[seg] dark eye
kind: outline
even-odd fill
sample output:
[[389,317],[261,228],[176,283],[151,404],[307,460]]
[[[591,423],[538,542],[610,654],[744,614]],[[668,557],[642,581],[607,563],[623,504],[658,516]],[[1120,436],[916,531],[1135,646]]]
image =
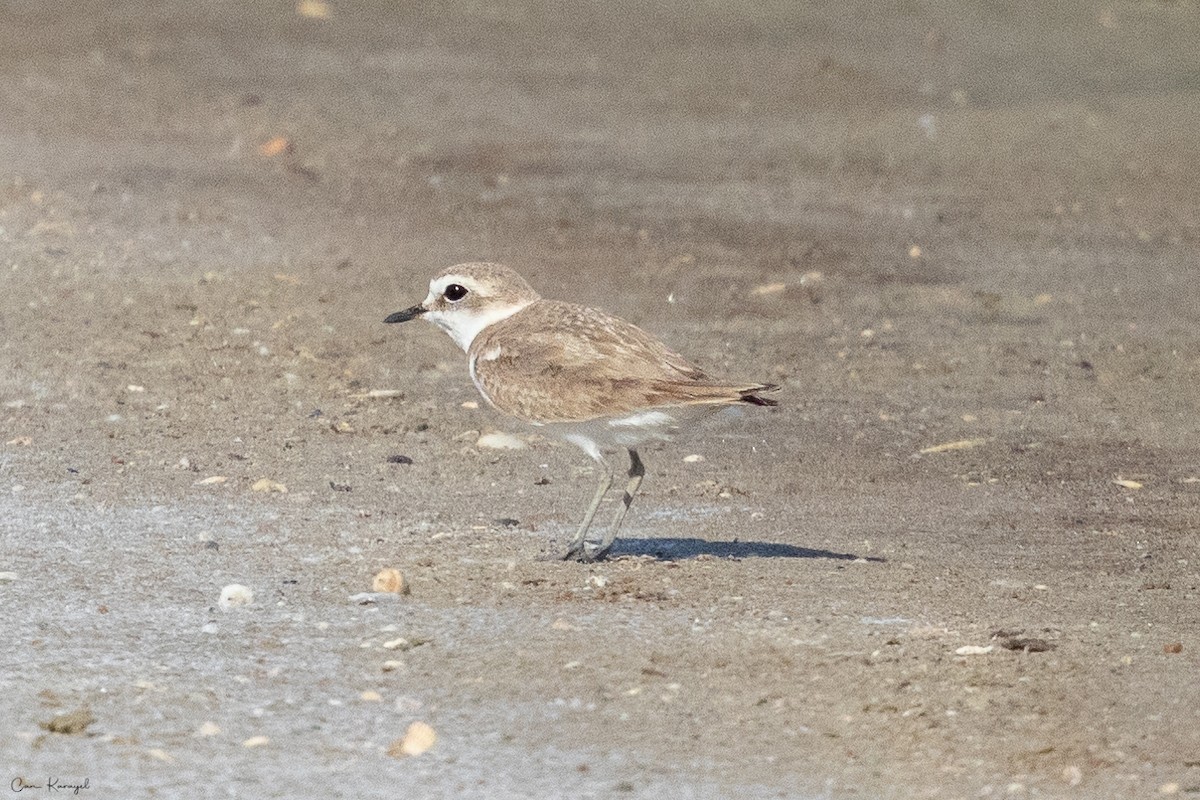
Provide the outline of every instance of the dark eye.
[[444,295],[446,299],[452,302],[457,302],[463,299],[468,294],[468,290],[460,284],[450,284],[444,291]]

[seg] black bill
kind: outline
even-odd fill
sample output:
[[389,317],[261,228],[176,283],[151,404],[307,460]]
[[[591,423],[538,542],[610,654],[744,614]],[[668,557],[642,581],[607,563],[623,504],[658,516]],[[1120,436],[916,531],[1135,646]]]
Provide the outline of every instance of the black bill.
[[409,321],[426,312],[426,309],[420,305],[416,305],[406,310],[393,313],[384,319],[384,323],[399,323]]

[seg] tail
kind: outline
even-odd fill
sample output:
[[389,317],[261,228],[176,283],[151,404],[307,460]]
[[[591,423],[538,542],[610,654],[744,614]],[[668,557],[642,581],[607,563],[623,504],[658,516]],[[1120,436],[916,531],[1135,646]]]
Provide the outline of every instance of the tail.
[[778,405],[778,401],[772,399],[759,396],[762,393],[773,392],[778,391],[780,387],[774,384],[759,384],[754,386],[739,390],[739,401],[758,406],[774,407]]
[[760,393],[776,391],[778,386],[771,384],[743,384],[737,385],[676,381],[657,381],[650,383],[640,401],[646,406],[718,405],[725,405],[743,402],[759,406],[775,406],[779,404],[774,400],[760,396]]

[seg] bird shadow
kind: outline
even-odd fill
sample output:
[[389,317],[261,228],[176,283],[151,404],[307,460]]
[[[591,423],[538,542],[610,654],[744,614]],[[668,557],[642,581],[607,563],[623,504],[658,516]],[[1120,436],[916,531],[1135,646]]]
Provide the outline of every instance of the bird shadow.
[[710,541],[692,537],[670,537],[666,538],[623,538],[616,541],[610,553],[610,557],[625,555],[640,556],[651,556],[658,560],[671,561],[707,556],[728,559],[761,558],[796,558],[842,560],[846,561],[861,560],[874,563],[884,563],[886,559],[874,556],[861,556],[851,553],[801,547],[781,543],[753,541]]

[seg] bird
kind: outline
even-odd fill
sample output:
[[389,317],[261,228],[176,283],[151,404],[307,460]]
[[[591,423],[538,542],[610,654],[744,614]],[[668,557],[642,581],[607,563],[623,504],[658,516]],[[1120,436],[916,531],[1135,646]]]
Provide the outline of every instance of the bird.
[[[588,562],[605,558],[610,552],[626,514],[641,485],[645,470],[638,448],[652,441],[667,441],[704,416],[731,405],[776,406],[778,401],[762,396],[780,389],[771,383],[724,381],[713,377],[634,324],[592,308],[543,297],[513,269],[498,263],[476,262],[449,266],[432,277],[424,301],[386,317],[384,323],[395,324],[421,318],[444,330],[466,354],[469,376],[485,401],[495,409],[535,428],[538,432],[576,445],[600,466],[600,482],[562,559]],[[603,451],[627,450],[630,462],[625,490],[609,528],[598,543],[586,538],[595,514],[614,482],[614,471]]]

